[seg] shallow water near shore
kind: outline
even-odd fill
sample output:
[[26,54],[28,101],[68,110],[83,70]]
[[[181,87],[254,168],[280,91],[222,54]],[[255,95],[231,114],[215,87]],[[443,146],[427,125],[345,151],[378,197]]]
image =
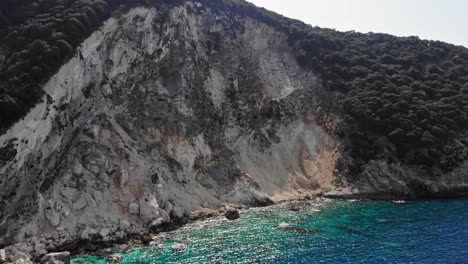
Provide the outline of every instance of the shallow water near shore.
[[[447,200],[445,201],[417,201],[400,204],[385,202],[324,201],[317,203],[298,203],[294,207],[300,211],[291,211],[291,203],[241,211],[241,219],[230,221],[220,218],[188,225],[178,230],[163,235],[157,245],[138,249],[123,255],[122,263],[346,263],[468,263],[468,200]],[[106,263],[105,258],[90,256],[81,256],[73,259],[71,263]]]

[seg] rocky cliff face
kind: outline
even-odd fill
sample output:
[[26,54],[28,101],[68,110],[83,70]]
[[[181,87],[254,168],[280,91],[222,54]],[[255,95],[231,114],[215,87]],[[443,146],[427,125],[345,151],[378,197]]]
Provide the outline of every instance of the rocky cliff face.
[[[121,16],[110,20],[81,45],[76,54],[46,85],[44,101],[0,138],[3,157],[0,172],[0,223],[1,243],[30,242],[22,249],[39,255],[57,245],[64,245],[79,239],[88,240],[97,239],[110,240],[132,233],[142,233],[169,221],[175,221],[202,207],[214,208],[225,203],[263,205],[274,200],[334,190],[336,180],[333,172],[339,155],[335,138],[316,122],[320,87],[314,74],[299,67],[287,44],[286,36],[259,22],[213,11],[201,5],[189,3],[169,9],[136,8]],[[328,120],[331,126],[335,119],[329,116]]]
[[44,101],[0,138],[0,244],[21,243],[22,250],[38,255],[79,240],[113,240],[135,233],[143,233],[169,222],[184,218],[198,208],[215,208],[226,203],[265,205],[277,200],[322,193],[341,195],[360,193],[374,196],[391,194],[408,195],[419,189],[432,193],[457,189],[466,191],[468,163],[444,178],[419,180],[421,173],[402,166],[377,161],[369,164],[360,178],[346,181],[346,164],[353,160],[346,156],[346,144],[335,137],[333,131],[342,118],[322,109],[330,99],[314,73],[299,66],[284,34],[261,22],[234,14],[211,9],[199,3],[187,2],[176,7],[156,9],[139,7],[109,21],[82,44],[73,58],[46,84]]

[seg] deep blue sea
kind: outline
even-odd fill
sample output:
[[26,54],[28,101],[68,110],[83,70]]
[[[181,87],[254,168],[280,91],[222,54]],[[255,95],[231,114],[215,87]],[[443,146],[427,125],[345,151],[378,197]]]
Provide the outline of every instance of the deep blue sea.
[[[297,206],[299,211],[290,211],[291,204],[285,204],[241,211],[241,218],[231,222],[222,218],[191,224],[171,233],[163,234],[158,245],[138,249],[123,255],[122,263],[380,263],[468,263],[468,200],[447,200],[443,201],[417,201],[400,204],[389,202],[324,201],[317,203],[304,203]],[[104,258],[88,256],[74,258],[73,263],[106,263]]]

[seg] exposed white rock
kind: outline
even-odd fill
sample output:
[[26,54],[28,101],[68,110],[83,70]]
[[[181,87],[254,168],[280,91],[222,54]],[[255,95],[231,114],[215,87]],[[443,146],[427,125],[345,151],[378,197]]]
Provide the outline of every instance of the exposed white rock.
[[124,169],[120,171],[119,179],[120,181],[120,188],[124,188],[128,182],[129,177],[128,174],[127,170],[124,170]]
[[12,262],[15,262],[19,260],[28,261],[30,261],[30,257],[26,254],[22,252],[18,251],[11,259]]
[[7,260],[6,256],[6,252],[5,249],[0,249],[0,264],[5,263]]
[[143,222],[145,223],[149,223],[160,216],[159,210],[159,206],[156,198],[153,194],[147,193],[140,199],[139,204],[139,206],[140,210],[139,215]]
[[163,218],[159,217],[161,218],[158,218],[152,221],[148,226],[149,230],[153,230],[151,231],[157,230],[157,228],[159,228],[162,224],[166,222]]
[[267,151],[262,150],[260,146],[256,144],[251,136],[237,138],[233,148],[239,152],[239,163],[244,172],[250,177],[256,180],[263,190],[272,196],[281,199],[289,196],[295,191],[330,191],[334,189],[335,176],[333,171],[337,160],[339,156],[336,149],[336,144],[333,138],[326,133],[324,129],[319,126],[314,122],[313,117],[306,118],[292,123],[289,126],[280,128],[278,134],[280,141],[279,143],[273,143]]
[[64,252],[50,253],[46,255],[41,259],[41,263],[56,263],[52,261],[56,261],[61,263],[68,264],[70,263],[70,256],[71,258],[70,252],[66,252],[66,251]]

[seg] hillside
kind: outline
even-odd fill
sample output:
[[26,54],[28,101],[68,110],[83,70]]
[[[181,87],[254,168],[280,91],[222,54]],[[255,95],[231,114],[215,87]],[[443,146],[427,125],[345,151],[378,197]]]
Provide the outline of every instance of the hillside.
[[[466,158],[466,141],[456,139],[465,134],[468,122],[468,49],[440,42],[420,40],[416,37],[400,38],[382,34],[363,34],[352,32],[340,32],[306,25],[243,2],[229,1],[206,1],[215,10],[227,9],[244,16],[252,17],[288,34],[288,40],[302,66],[319,73],[324,86],[329,90],[337,112],[345,118],[345,127],[339,127],[343,131],[353,130],[352,134],[336,131],[339,136],[349,138],[352,156],[359,159],[353,171],[358,172],[360,164],[381,157],[399,160],[409,164],[429,166],[435,165],[444,171],[449,171]],[[0,65],[1,72],[0,91],[0,127],[6,128],[25,114],[43,96],[42,85],[67,60],[74,54],[74,49],[107,18],[114,12],[120,12],[133,6],[162,5],[164,1],[103,1],[49,1],[38,2],[26,1],[5,1],[1,9],[5,11],[0,17],[4,22],[0,32],[7,37],[1,41],[4,59]]]
[[319,195],[392,199],[406,198],[466,196],[468,192],[468,50],[463,47],[411,37],[401,38],[383,34],[361,34],[313,27],[240,1],[169,1],[46,0],[42,1],[6,1],[1,3],[0,80],[0,232],[0,244],[22,243],[23,250],[37,255],[85,241],[116,241],[128,235],[156,231],[187,219],[195,211],[230,204],[267,205],[277,201]]

